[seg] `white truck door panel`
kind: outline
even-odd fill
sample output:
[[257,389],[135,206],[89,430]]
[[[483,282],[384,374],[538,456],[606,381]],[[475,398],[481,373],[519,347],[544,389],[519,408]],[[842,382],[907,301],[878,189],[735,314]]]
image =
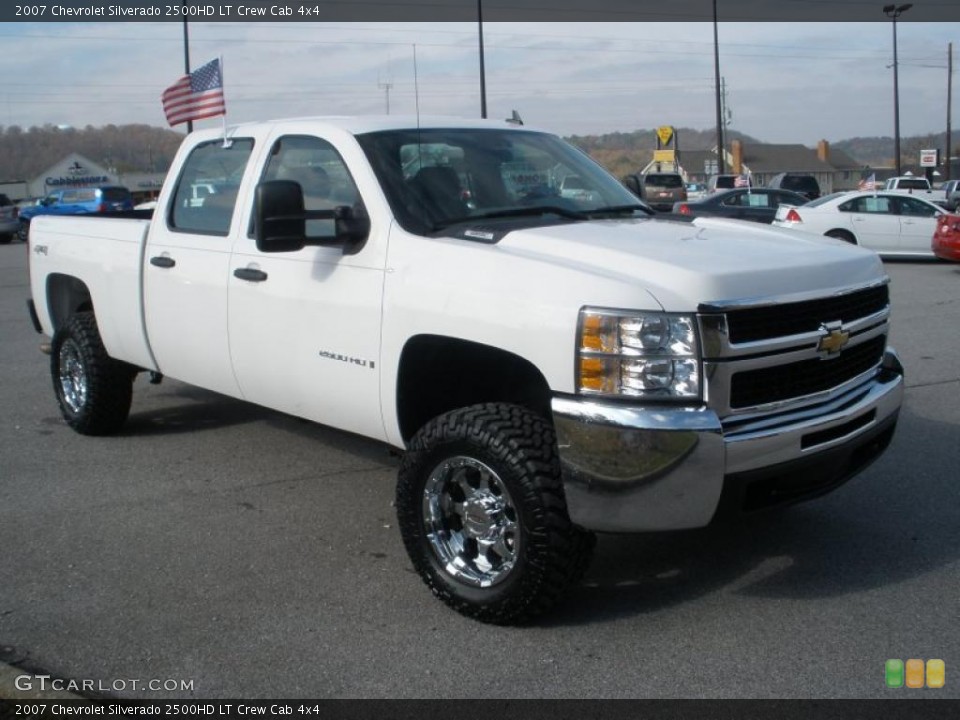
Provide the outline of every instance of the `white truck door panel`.
[[[239,396],[240,392],[232,370],[228,338],[227,307],[231,247],[239,230],[234,211],[236,190],[247,167],[253,144],[251,140],[238,139],[225,147],[221,140],[197,145],[186,160],[179,181],[169,200],[167,217],[155,217],[144,262],[144,299],[147,334],[159,369],[168,376],[225,394]],[[195,188],[201,182],[218,190],[197,202]]]
[[[340,248],[309,246],[302,250],[286,253],[260,253],[252,237],[243,237],[235,244],[229,275],[229,334],[233,368],[245,399],[318,422],[376,438],[385,438],[380,402],[380,334],[384,271],[383,244],[378,233],[387,232],[374,222],[370,237],[359,253],[345,256]],[[275,140],[262,179],[288,179],[298,181],[304,189],[306,210],[327,209],[339,205],[358,205],[360,196],[344,162],[333,146],[317,137],[287,136]],[[307,222],[308,235],[332,235],[333,221],[320,220]]]

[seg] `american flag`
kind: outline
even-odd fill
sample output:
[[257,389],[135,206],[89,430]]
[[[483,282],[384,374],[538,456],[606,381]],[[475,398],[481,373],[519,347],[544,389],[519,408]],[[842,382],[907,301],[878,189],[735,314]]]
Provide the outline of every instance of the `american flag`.
[[858,184],[858,189],[862,191],[869,191],[877,189],[877,184],[875,174],[871,174],[868,178],[862,179]]
[[747,175],[739,175],[735,178],[734,183],[734,188],[751,187],[750,176],[748,173]]
[[214,59],[191,73],[183,76],[175,83],[164,91],[162,95],[163,109],[168,123],[172,126],[188,121],[212,117],[226,113],[221,70],[219,59]]

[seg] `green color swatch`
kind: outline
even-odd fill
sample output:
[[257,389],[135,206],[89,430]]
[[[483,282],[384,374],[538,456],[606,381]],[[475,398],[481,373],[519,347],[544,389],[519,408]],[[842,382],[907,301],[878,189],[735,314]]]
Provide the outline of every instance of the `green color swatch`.
[[885,676],[886,686],[890,688],[898,688],[904,686],[904,664],[902,660],[896,659],[888,659],[885,664]]

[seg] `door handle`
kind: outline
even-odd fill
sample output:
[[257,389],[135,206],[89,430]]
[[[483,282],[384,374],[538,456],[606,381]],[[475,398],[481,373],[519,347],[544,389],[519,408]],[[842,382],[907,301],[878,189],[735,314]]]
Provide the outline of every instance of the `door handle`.
[[268,279],[268,274],[260,270],[252,268],[238,268],[234,270],[234,276],[240,279],[253,282],[262,282]]
[[176,262],[174,259],[167,256],[155,256],[150,258],[150,264],[157,267],[164,268],[171,268],[175,266]]

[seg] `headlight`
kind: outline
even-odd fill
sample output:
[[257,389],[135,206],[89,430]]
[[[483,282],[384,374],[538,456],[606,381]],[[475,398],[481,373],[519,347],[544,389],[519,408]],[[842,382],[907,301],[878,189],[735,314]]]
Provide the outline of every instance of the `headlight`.
[[586,308],[580,313],[577,378],[578,391],[587,394],[615,395],[667,400],[695,400],[701,398],[701,368],[697,325],[695,316],[653,312],[638,312],[634,313]]

